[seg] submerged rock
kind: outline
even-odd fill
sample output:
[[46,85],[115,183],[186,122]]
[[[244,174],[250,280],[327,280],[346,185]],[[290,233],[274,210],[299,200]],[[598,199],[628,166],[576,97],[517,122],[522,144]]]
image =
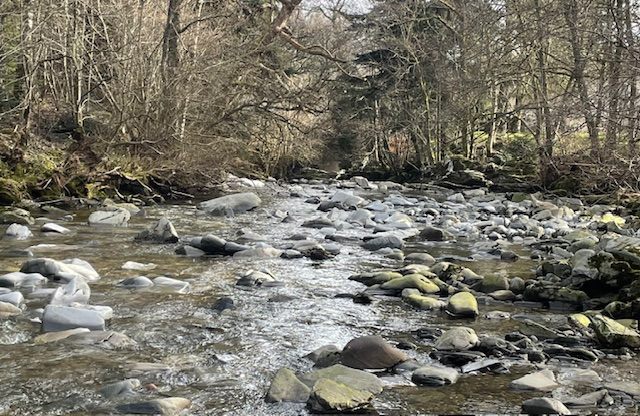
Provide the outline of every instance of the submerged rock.
[[255,193],[249,192],[228,195],[202,202],[197,207],[211,215],[222,216],[226,215],[230,211],[235,214],[241,213],[252,210],[261,205],[261,200]]
[[58,261],[48,258],[40,258],[28,260],[21,267],[20,272],[25,273],[38,273],[53,280],[58,280],[68,282],[76,278],[81,278],[88,282],[92,282],[97,280],[101,277],[88,262],[78,259],[69,259],[62,261]]
[[120,413],[139,414],[164,415],[162,416],[176,415],[191,406],[191,401],[185,398],[177,397],[168,397],[127,404],[118,405],[116,408]]
[[141,383],[138,379],[126,379],[118,382],[107,384],[101,387],[98,391],[100,395],[106,398],[111,398],[131,396],[135,395],[134,390],[140,387]]

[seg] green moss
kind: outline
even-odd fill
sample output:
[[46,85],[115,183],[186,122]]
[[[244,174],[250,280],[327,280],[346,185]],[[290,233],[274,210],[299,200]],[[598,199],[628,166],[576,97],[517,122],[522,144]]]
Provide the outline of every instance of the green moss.
[[16,180],[8,178],[0,178],[0,205],[10,205],[20,201],[20,200],[26,196],[26,188],[24,184]]

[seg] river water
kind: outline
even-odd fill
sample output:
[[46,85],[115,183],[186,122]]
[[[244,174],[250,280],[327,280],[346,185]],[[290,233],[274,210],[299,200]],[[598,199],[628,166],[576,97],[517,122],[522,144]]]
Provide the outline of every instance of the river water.
[[[317,230],[300,228],[301,221],[318,216],[317,205],[305,203],[303,198],[284,197],[273,193],[263,199],[266,211],[286,210],[297,220],[286,224],[260,210],[230,218],[209,217],[199,214],[193,205],[168,205],[146,208],[146,217],[134,217],[127,228],[88,227],[86,211],[77,212],[72,222],[57,221],[73,231],[66,235],[46,235],[34,230],[34,237],[24,241],[0,239],[0,272],[17,271],[25,258],[12,256],[15,250],[30,248],[37,257],[49,257],[59,260],[76,257],[89,261],[102,277],[91,285],[91,304],[112,306],[114,314],[107,328],[125,334],[137,342],[137,347],[113,350],[97,346],[83,346],[57,342],[36,346],[32,339],[40,333],[40,325],[31,321],[42,302],[28,299],[23,315],[0,321],[0,415],[62,415],[115,414],[115,404],[96,394],[101,385],[136,376],[144,384],[153,383],[159,390],[137,397],[179,396],[192,400],[191,415],[299,415],[308,412],[303,404],[268,404],[263,399],[275,372],[283,366],[298,371],[308,371],[313,363],[301,358],[318,347],[332,343],[342,348],[352,338],[363,335],[380,335],[391,342],[408,341],[418,346],[408,354],[426,363],[430,347],[416,336],[416,330],[425,327],[471,326],[479,334],[504,334],[517,329],[517,321],[484,319],[482,314],[494,310],[538,315],[548,322],[566,322],[565,314],[518,308],[506,303],[481,304],[481,315],[477,320],[453,320],[440,313],[415,310],[397,298],[380,298],[367,306],[336,295],[363,291],[364,285],[347,279],[350,275],[376,268],[400,267],[404,263],[362,249],[355,238],[364,235],[363,229],[345,230],[340,235],[354,236],[354,241],[341,244],[341,254],[330,260],[286,259],[189,258],[174,254],[175,246],[134,243],[133,237],[163,215],[171,220],[181,236],[211,233],[233,240],[240,229],[247,228],[264,236],[266,241],[276,247],[287,242],[289,236],[303,231],[322,238]],[[480,413],[518,413],[523,400],[537,395],[509,390],[509,382],[532,369],[512,367],[509,374],[462,377],[456,384],[438,389],[416,387],[401,376],[384,375],[385,391],[373,401],[378,414],[394,415]],[[528,259],[526,247],[510,247],[524,256],[518,263],[506,263],[484,253],[473,240],[455,243],[411,243],[406,251],[427,251],[438,259],[453,259],[481,274],[501,271],[509,276],[533,277],[537,263]],[[174,277],[191,283],[191,292],[183,294],[156,289],[130,290],[116,286],[123,278],[141,275]],[[284,286],[245,288],[234,286],[239,272],[268,268]],[[636,364],[602,361],[593,367],[610,379],[634,377]],[[132,364],[142,362],[164,364],[160,372],[139,374],[132,370]],[[233,298],[236,307],[219,314],[211,308],[222,295]],[[140,272],[121,269],[126,261],[156,264],[156,269]],[[322,187],[306,187],[310,195],[328,196]],[[566,385],[559,392],[580,392],[581,386]]]

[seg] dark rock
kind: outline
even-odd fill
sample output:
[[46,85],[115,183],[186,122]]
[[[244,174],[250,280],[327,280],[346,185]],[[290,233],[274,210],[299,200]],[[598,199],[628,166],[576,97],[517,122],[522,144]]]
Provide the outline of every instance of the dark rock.
[[364,336],[352,340],[346,345],[341,354],[341,362],[346,366],[359,369],[388,369],[399,363],[408,359],[408,356],[400,350],[392,346],[380,336]]

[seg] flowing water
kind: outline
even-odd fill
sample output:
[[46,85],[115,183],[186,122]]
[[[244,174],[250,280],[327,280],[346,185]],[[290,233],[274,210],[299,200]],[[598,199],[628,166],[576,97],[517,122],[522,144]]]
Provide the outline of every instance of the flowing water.
[[[286,224],[260,210],[231,218],[201,217],[192,205],[169,205],[147,208],[147,217],[133,219],[128,228],[106,228],[86,226],[87,212],[78,212],[73,221],[60,223],[73,230],[69,235],[44,235],[37,232],[27,241],[0,240],[0,272],[17,271],[25,258],[13,257],[15,250],[31,247],[36,256],[62,259],[76,257],[89,261],[103,278],[91,285],[91,304],[112,306],[114,314],[107,327],[133,338],[137,347],[117,350],[58,342],[35,346],[33,339],[40,331],[40,325],[29,321],[44,304],[28,299],[26,311],[19,317],[0,321],[0,414],[22,415],[113,414],[114,404],[95,393],[100,385],[134,377],[159,388],[148,397],[177,396],[192,399],[191,415],[306,415],[304,404],[268,404],[263,400],[272,376],[283,365],[298,371],[308,371],[312,364],[301,357],[326,343],[343,346],[354,336],[378,334],[392,342],[409,341],[419,346],[408,353],[420,361],[428,362],[429,347],[414,334],[417,329],[429,326],[469,325],[479,334],[502,334],[518,329],[514,320],[451,320],[442,314],[415,310],[397,298],[383,298],[365,306],[335,295],[361,292],[365,286],[347,279],[350,275],[380,267],[399,267],[402,263],[362,249],[356,241],[344,244],[340,255],[326,261],[270,259],[190,258],[174,255],[174,246],[134,243],[133,236],[163,215],[171,220],[181,236],[211,233],[233,240],[238,229],[247,228],[266,237],[266,241],[275,246],[286,243],[288,237],[301,231],[320,236],[319,231],[299,228],[302,221],[319,215],[315,205],[304,203],[304,199],[275,196],[267,199],[263,206],[270,211],[277,209],[289,211],[297,221]],[[388,388],[373,402],[377,413],[391,415],[471,413],[517,413],[523,400],[536,395],[509,390],[508,383],[531,369],[514,367],[509,374],[463,377],[457,384],[437,389],[415,387],[401,376],[382,376]],[[537,264],[526,258],[516,263],[505,263],[480,252],[473,242],[451,244],[411,245],[407,251],[426,250],[438,258],[452,258],[481,274],[501,271],[511,276],[532,277]],[[182,294],[156,289],[128,290],[115,285],[123,279],[137,275],[174,277],[191,283],[190,293]],[[234,285],[238,272],[267,268],[285,285],[273,287],[241,288]],[[564,315],[514,308],[510,303],[481,304],[481,313],[493,310],[540,315],[549,320],[565,320]],[[130,365],[141,362],[159,363],[166,366],[154,373],[137,374]],[[219,314],[211,306],[221,296],[233,297],[236,307]],[[157,264],[155,269],[144,272],[122,270],[125,261]],[[614,375],[627,366],[614,362],[597,364]],[[340,232],[345,235],[362,236],[362,228]],[[511,247],[525,255],[526,248]],[[320,188],[308,192],[322,195]]]

